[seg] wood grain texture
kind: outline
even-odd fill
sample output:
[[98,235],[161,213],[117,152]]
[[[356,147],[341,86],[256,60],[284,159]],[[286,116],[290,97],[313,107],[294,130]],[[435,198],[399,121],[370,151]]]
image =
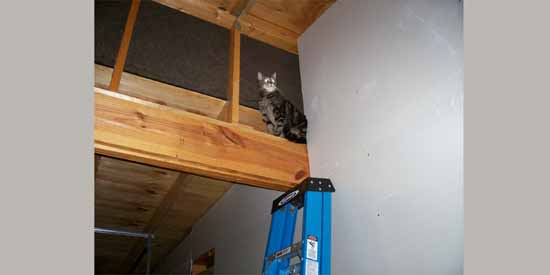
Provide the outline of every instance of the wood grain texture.
[[244,128],[228,123],[120,94],[95,87],[95,128],[94,137],[96,153],[161,167],[259,187],[277,190],[286,190],[296,185],[309,175],[307,149],[306,145],[293,143],[281,138],[257,131]]
[[[179,173],[172,171],[101,156],[101,160],[98,164],[95,180],[95,227],[123,230],[134,232],[143,232],[161,202]],[[142,245],[141,239],[118,236],[108,236],[96,233],[95,251],[96,259],[96,274],[116,272],[119,263],[123,261],[134,245]]]
[[257,17],[249,13],[247,13],[240,17],[239,21],[242,34],[246,35],[250,37],[294,54],[298,54],[297,40],[300,34],[273,24],[261,18]]
[[137,241],[135,238],[120,236],[115,236],[100,234],[95,234],[94,246],[95,260],[94,258],[95,270],[95,274],[115,274],[119,263],[125,259],[125,257],[130,250],[133,244]]
[[101,157],[100,155],[94,154],[94,179],[97,174],[97,169],[98,171],[99,164]]
[[118,52],[114,68],[109,86],[109,90],[116,91],[118,90],[122,74],[126,60],[131,39],[141,0],[132,0],[123,35]]
[[251,7],[254,4],[255,0],[240,0],[238,3],[231,12],[233,15],[237,17],[237,22],[241,15],[244,15]]
[[[226,28],[231,29],[234,24],[238,20],[242,34],[279,48],[296,54],[298,53],[297,42],[298,37],[328,8],[336,1],[333,0],[256,0],[249,2],[244,0],[239,1],[209,0],[154,0],[157,2]],[[239,14],[246,7],[246,12],[239,17]]]
[[301,34],[331,5],[336,1],[334,0],[302,0],[298,1],[294,0],[257,0],[248,12],[248,13],[283,28],[287,29],[296,33]]
[[232,14],[235,14],[235,12],[244,1],[245,0],[201,0],[211,5],[216,7],[219,9],[227,11]]
[[[154,1],[185,13],[231,30],[238,18],[229,11],[210,1],[194,0],[156,0]],[[247,18],[248,12],[239,19],[242,34],[246,35],[269,44],[275,47],[297,54],[297,41],[298,33],[288,34],[293,31],[288,30],[282,31],[280,26],[265,21],[260,24],[256,22],[252,22]],[[284,36],[278,36],[282,33],[286,33]],[[254,3],[250,9],[253,9]],[[289,37],[297,37],[293,39]]]
[[[171,209],[173,204],[180,198],[179,194],[181,189],[185,183],[186,178],[189,176],[188,174],[180,173],[178,177],[170,187],[170,188],[164,197],[162,201],[156,209],[152,217],[142,232],[147,233],[154,233],[159,227]],[[130,269],[134,266],[140,255],[140,254],[144,252],[145,248],[142,243],[135,242],[128,254],[125,260],[121,262],[119,269],[121,273],[132,273],[135,271]]]
[[[231,184],[227,182],[173,171],[104,156],[101,156],[96,176],[95,193],[95,226],[99,227],[119,229],[135,232],[152,232],[155,236],[153,243],[154,249],[153,266],[159,263],[189,232],[193,224],[227,191]],[[136,262],[144,249],[144,243],[142,239],[119,236],[96,234],[95,241],[95,250],[96,274],[128,273],[129,269],[135,266],[136,270],[141,268],[145,269],[145,257]]]
[[215,4],[219,1],[189,0],[153,0],[156,2],[180,11],[225,28],[230,29],[233,25],[235,20],[235,16],[229,11],[224,7],[220,8],[220,5]]
[[[157,267],[165,257],[176,248],[180,241],[187,236],[191,229],[192,225],[200,219],[223,195],[232,185],[228,182],[202,177],[195,175],[188,175],[183,186],[179,190],[179,198],[175,201],[167,215],[162,221],[154,233],[156,237],[155,244],[156,251],[153,255],[153,267]],[[138,273],[145,271],[145,260],[141,260],[136,271]]]
[[[220,113],[224,107],[226,101],[188,90],[138,76],[124,72],[120,83],[120,87],[118,92],[130,96],[193,113],[213,118],[219,118]],[[259,131],[266,132],[266,127],[258,110],[241,105],[239,108],[239,123],[249,126]],[[111,68],[95,64],[95,86],[100,88],[107,89],[112,70]]]
[[239,114],[240,98],[239,94],[240,74],[240,32],[235,29],[231,29],[230,32],[229,62],[228,75],[228,89],[227,93],[228,99],[228,107],[227,112],[225,116],[227,120],[225,121],[232,123],[239,123]]

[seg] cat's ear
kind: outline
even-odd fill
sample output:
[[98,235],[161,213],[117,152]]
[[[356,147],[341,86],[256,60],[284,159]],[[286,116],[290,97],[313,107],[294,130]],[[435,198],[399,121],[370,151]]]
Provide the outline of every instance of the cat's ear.
[[262,80],[263,78],[263,76],[261,72],[258,72],[257,74],[258,80]]
[[273,79],[276,80],[276,76],[277,76],[275,71],[272,76]]

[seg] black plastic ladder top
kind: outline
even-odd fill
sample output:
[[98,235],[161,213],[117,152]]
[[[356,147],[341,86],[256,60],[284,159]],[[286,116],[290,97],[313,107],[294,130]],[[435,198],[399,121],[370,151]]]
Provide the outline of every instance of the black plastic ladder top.
[[330,179],[326,178],[315,178],[309,177],[304,180],[300,184],[286,192],[273,201],[272,209],[271,213],[273,213],[285,205],[291,203],[298,208],[301,208],[303,205],[304,195],[306,191],[323,192],[334,192],[336,191]]

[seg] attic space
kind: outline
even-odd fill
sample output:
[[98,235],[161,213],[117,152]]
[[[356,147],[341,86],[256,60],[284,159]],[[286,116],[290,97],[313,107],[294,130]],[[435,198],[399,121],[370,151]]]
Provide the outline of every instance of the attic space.
[[290,0],[94,0],[94,63],[95,239],[95,274],[308,274],[463,274],[463,67],[462,1]]

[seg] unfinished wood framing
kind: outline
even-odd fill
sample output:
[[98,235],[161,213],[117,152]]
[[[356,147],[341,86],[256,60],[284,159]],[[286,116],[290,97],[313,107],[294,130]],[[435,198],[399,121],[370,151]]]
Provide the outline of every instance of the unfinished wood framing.
[[281,138],[247,128],[157,104],[95,87],[95,127],[94,136],[96,153],[152,165],[239,183],[277,190],[285,190],[296,185],[310,175],[306,145],[293,143]]
[[[159,205],[155,211],[151,219],[143,231],[147,233],[154,234],[155,230],[160,226],[164,218],[167,216],[173,205],[179,197],[180,191],[185,183],[186,180],[189,175],[188,174],[180,173],[180,174],[173,184],[170,187],[168,191]],[[142,243],[135,242],[132,248],[128,254],[126,258],[121,264],[120,268],[120,272],[130,274],[134,273],[135,270],[129,270],[138,265],[137,264],[136,261],[138,261],[140,254],[144,253],[145,249]]]
[[301,34],[329,7],[336,1],[334,0],[279,0],[275,1],[271,0],[256,0],[253,6],[249,9],[248,13],[256,18],[260,18],[273,24],[296,33]]
[[117,91],[119,87],[122,74],[126,60],[127,55],[134,27],[137,17],[141,0],[132,0],[123,35],[120,45],[111,79],[109,86],[109,90],[113,91]]
[[[152,266],[156,266],[171,252],[190,231],[193,224],[226,192],[233,182],[276,190],[285,191],[299,183],[309,175],[307,147],[266,133],[265,124],[259,111],[240,105],[240,43],[242,34],[287,51],[297,54],[297,38],[335,0],[154,0],[157,2],[231,30],[230,37],[227,101],[124,72],[124,65],[141,0],[132,0],[131,6],[116,60],[114,69],[95,64],[95,128],[94,135],[95,153],[95,225],[102,227],[155,234]],[[139,241],[109,236],[96,236],[96,271],[142,273],[145,269],[144,247]]]
[[[95,225],[99,227],[116,229],[135,232],[154,233],[155,237],[153,241],[154,249],[152,266],[157,265],[163,257],[170,253],[189,232],[191,227],[227,190],[232,185],[226,182],[131,162],[105,156],[101,156],[95,180]],[[139,259],[144,247],[143,240],[139,239],[119,236],[96,235],[96,270],[97,274],[126,273],[131,269],[135,269],[132,274],[144,274],[146,258]]]
[[[300,34],[259,18],[247,13],[239,18],[240,32],[245,35],[289,52],[298,54],[297,39]],[[211,1],[195,0],[154,0],[154,1],[209,22],[230,29],[234,27],[237,17],[231,13],[231,11],[220,8],[222,6],[214,5]]]
[[[177,87],[124,72],[122,75],[118,92],[127,95],[148,101],[193,113],[225,121],[223,108],[226,104],[226,101],[182,88]],[[245,106],[239,106],[239,125],[245,125],[262,132],[266,132],[266,126],[259,111]],[[95,86],[100,88],[107,89],[113,69],[111,68],[95,64]]]
[[236,21],[239,21],[240,17],[246,13],[254,4],[256,0],[240,0],[236,6],[231,10],[233,15],[236,16]]
[[[98,227],[123,230],[134,232],[143,232],[163,198],[179,174],[178,172],[148,166],[101,156],[101,160],[98,164],[95,180],[95,218],[94,225]],[[135,238],[101,235],[96,235],[96,270],[97,274],[116,271],[120,262],[124,261],[133,246],[141,240]]]
[[279,0],[277,1],[269,0],[153,0],[159,3],[231,30],[236,23],[239,23],[241,33],[255,39],[292,53],[298,54],[297,41],[298,37],[329,7],[336,1],[334,0]]
[[239,91],[240,73],[240,32],[234,28],[230,30],[229,64],[228,81],[228,93],[227,91],[228,100],[227,104],[228,104],[226,117],[228,122],[233,123],[239,123],[239,108],[240,104],[239,101],[240,95]]

